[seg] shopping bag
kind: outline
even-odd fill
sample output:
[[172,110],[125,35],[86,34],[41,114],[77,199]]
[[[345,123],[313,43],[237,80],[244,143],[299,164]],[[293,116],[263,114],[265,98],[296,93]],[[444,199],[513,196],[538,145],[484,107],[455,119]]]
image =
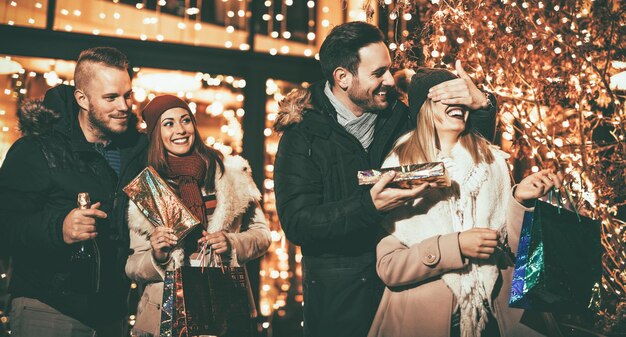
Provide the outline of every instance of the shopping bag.
[[231,336],[251,336],[253,332],[251,318],[256,317],[256,312],[245,267],[230,267],[220,266],[198,267],[183,266],[174,271],[166,272],[164,287],[160,334],[167,337],[173,336],[190,337],[200,335]]
[[[181,286],[180,273],[176,271],[166,271],[164,278],[164,286],[162,300],[161,311],[160,330],[159,335],[162,337],[166,337],[179,336],[179,331],[174,331],[174,317],[184,315],[184,308],[180,300],[178,301],[180,313],[175,314],[176,306],[176,295],[177,289],[182,288]],[[178,285],[176,283],[178,277]]]
[[557,195],[558,206],[542,201],[537,201],[533,212],[525,214],[521,232],[510,295],[509,307],[552,312],[567,312],[572,313],[584,311],[588,307],[594,286],[601,281],[601,261],[602,249],[600,239],[600,221],[579,215],[577,211],[571,211],[562,207],[560,195]]

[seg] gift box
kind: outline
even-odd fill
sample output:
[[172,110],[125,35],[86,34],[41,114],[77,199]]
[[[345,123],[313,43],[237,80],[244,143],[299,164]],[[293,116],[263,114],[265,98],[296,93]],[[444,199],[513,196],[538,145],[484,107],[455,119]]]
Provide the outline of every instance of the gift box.
[[174,229],[174,233],[177,237],[179,241],[183,238],[200,222],[189,210],[178,197],[172,189],[158,174],[152,167],[148,166],[123,189],[129,197],[154,226],[163,226]]
[[426,182],[431,183],[436,183],[438,187],[449,187],[451,183],[445,168],[443,162],[431,162],[433,163],[413,164],[387,168],[370,170],[358,171],[357,175],[359,185],[372,185],[379,181],[383,174],[389,171],[395,171],[396,174],[392,182],[394,186],[402,188],[409,188],[413,186],[420,185]]

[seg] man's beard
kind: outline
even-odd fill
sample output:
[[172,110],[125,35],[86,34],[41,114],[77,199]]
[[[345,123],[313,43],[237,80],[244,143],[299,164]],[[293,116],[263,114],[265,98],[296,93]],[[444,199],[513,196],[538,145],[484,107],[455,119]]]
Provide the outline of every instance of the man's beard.
[[88,115],[88,120],[93,128],[97,129],[96,130],[107,138],[111,138],[119,135],[125,132],[128,126],[123,130],[119,131],[111,129],[107,124],[105,120],[101,119],[97,113],[92,105],[90,103],[89,108]]
[[387,107],[387,103],[383,106],[376,103],[373,94],[368,93],[367,90],[363,90],[360,85],[358,80],[354,79],[352,87],[347,91],[348,96],[353,103],[358,106],[364,111],[369,112],[374,112],[383,110]]

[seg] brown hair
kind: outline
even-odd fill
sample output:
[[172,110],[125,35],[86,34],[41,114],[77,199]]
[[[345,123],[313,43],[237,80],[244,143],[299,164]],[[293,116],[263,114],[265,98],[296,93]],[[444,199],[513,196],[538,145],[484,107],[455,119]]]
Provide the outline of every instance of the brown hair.
[[82,51],[78,58],[74,73],[74,79],[76,88],[80,89],[84,89],[91,77],[91,71],[88,66],[90,64],[97,63],[124,71],[128,71],[129,64],[126,56],[120,51],[111,47],[95,47]]
[[347,69],[351,74],[356,75],[360,64],[359,51],[362,48],[374,43],[384,43],[385,38],[381,30],[377,27],[371,24],[360,21],[355,21],[342,24],[334,27],[324,40],[319,51],[319,55],[320,65],[324,76],[332,88],[334,81],[333,73],[337,67],[341,67]]
[[[437,161],[437,150],[440,146],[434,119],[434,103],[431,99],[427,99],[422,106],[417,117],[417,127],[411,134],[409,139],[405,142],[401,144],[397,144],[392,153],[397,154],[401,165],[431,162]],[[471,129],[466,125],[465,131],[461,133],[459,140],[461,144],[470,154],[475,164],[483,162],[490,164],[494,162],[494,158],[490,148],[490,143],[485,139],[476,133],[469,131]]]
[[[225,169],[223,162],[223,155],[218,151],[205,145],[202,141],[197,127],[195,118],[192,118],[194,129],[194,143],[192,146],[192,151],[200,155],[205,162],[207,167],[206,175],[202,183],[207,191],[213,191],[215,187],[215,177],[217,166],[219,166],[221,176]],[[169,166],[167,162],[168,153],[163,143],[161,135],[161,123],[157,122],[149,140],[148,157],[148,165],[152,166],[159,173],[164,176],[169,176]]]

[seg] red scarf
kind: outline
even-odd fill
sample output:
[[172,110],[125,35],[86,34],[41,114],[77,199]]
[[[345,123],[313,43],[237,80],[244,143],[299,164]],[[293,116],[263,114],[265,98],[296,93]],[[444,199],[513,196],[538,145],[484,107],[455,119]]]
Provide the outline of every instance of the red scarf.
[[204,204],[202,198],[200,185],[206,175],[207,165],[200,155],[195,152],[191,154],[183,157],[178,157],[170,155],[167,156],[167,161],[169,168],[169,178],[175,180],[178,184],[180,196],[183,202],[195,216],[199,219],[201,224],[206,228],[207,222]]

